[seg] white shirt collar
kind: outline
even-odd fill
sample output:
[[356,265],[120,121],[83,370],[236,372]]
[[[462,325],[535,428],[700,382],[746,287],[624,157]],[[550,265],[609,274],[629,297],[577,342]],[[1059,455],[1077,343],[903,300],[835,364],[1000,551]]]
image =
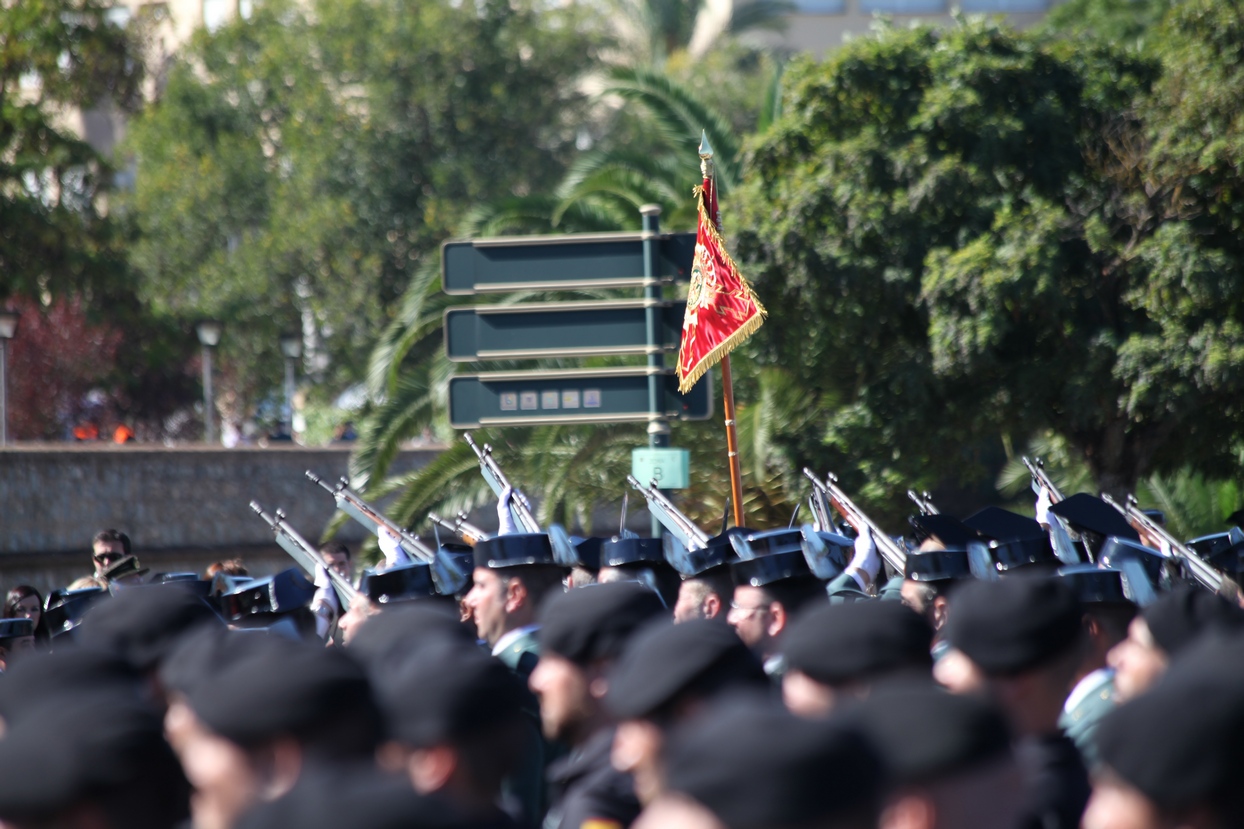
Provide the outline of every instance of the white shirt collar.
[[523,636],[538,630],[539,626],[535,624],[513,629],[505,633],[497,642],[494,646],[491,652],[493,656],[497,656],[517,640]]

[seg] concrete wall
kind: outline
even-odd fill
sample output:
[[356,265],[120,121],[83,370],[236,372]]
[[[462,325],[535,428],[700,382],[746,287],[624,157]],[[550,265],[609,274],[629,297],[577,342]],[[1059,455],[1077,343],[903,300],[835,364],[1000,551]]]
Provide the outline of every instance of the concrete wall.
[[[24,582],[43,589],[63,584],[90,571],[89,544],[95,532],[108,526],[127,532],[143,565],[160,571],[201,570],[210,562],[228,557],[243,556],[254,575],[288,567],[290,558],[273,543],[271,530],[249,509],[249,502],[256,499],[267,511],[283,508],[292,524],[311,540],[316,540],[336,509],[330,495],[304,478],[309,468],[331,483],[346,472],[350,449],[286,447],[224,449],[213,447],[82,446],[74,445],[30,445],[0,450],[0,588]],[[421,467],[438,454],[436,449],[401,453],[394,465],[394,472]],[[364,539],[365,530],[351,521],[338,537],[354,544]]]

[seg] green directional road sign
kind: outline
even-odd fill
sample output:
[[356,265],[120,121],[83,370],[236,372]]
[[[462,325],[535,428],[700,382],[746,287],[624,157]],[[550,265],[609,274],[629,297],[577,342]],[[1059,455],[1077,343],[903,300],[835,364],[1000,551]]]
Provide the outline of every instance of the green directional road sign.
[[[460,362],[483,360],[555,358],[607,355],[640,355],[678,350],[686,303],[659,303],[649,300],[624,300],[608,302],[570,302],[449,308],[444,314],[445,350],[450,360]],[[660,310],[663,332],[659,347],[647,344],[646,309],[655,304]]]
[[453,295],[531,290],[564,290],[641,287],[667,280],[689,281],[695,246],[695,233],[657,234],[658,247],[655,273],[645,277],[644,242],[648,235],[633,233],[589,233],[558,235],[488,238],[446,243],[442,249],[442,282],[445,293]]
[[653,373],[664,383],[664,401],[658,416],[686,420],[705,420],[712,414],[711,373],[705,375],[686,396],[677,393],[677,379],[672,371],[642,367],[582,369],[518,372],[496,372],[454,376],[449,383],[450,424],[453,428],[466,429],[493,426],[527,426],[553,424],[641,422],[650,421],[648,377]]

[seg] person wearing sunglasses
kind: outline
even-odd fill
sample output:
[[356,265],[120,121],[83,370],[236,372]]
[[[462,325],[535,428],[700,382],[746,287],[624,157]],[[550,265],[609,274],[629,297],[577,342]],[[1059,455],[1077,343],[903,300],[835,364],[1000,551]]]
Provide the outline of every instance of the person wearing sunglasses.
[[94,565],[94,575],[98,578],[102,578],[104,573],[110,566],[131,553],[131,543],[129,537],[124,533],[115,529],[105,529],[97,532],[92,541],[92,554]]

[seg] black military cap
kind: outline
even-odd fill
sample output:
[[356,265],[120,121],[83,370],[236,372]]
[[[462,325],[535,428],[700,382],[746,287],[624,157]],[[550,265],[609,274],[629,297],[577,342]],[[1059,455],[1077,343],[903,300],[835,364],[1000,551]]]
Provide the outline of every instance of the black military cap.
[[105,588],[94,587],[76,590],[55,590],[49,593],[43,618],[44,624],[52,638],[68,634],[80,624],[87,610],[95,603],[108,597],[108,592]]
[[1063,518],[1075,529],[1089,531],[1105,537],[1113,536],[1133,540],[1139,540],[1139,534],[1126,520],[1120,512],[1100,498],[1086,493],[1077,493],[1050,507],[1050,511]]
[[614,537],[601,543],[599,561],[601,566],[615,567],[629,564],[648,563],[666,564],[661,538],[624,538]]
[[0,745],[0,819],[17,824],[50,822],[85,802],[99,803],[114,825],[140,829],[172,826],[188,815],[189,789],[177,760],[164,738],[162,718],[148,705],[130,694],[96,689],[89,693],[82,689],[49,698],[10,724]]
[[46,653],[36,653],[16,662],[4,674],[0,686],[0,717],[10,726],[26,713],[55,696],[69,694],[82,689],[91,689],[94,694],[114,690],[138,699],[142,690],[140,675],[130,664],[115,654],[76,648],[65,648]]
[[682,623],[664,622],[653,624],[636,634],[612,672],[605,702],[610,711],[620,719],[649,718],[685,695],[708,697],[740,686],[755,685],[762,688],[768,680],[758,659],[730,627],[714,620],[693,620]]
[[223,627],[223,622],[202,599],[178,583],[145,586],[125,591],[91,609],[84,619],[77,640],[81,646],[112,651],[126,659],[138,670],[145,671],[155,666],[171,651],[179,637],[202,624]]
[[8,618],[6,619],[0,619],[0,642],[18,638],[34,636],[34,620],[23,618]]
[[1073,590],[1083,606],[1105,604],[1132,605],[1125,593],[1122,571],[1087,564],[1064,566],[1056,572]]
[[601,548],[606,539],[602,537],[589,537],[576,540],[571,538],[580,566],[588,570],[597,571],[601,565]]
[[334,764],[330,767],[306,770],[290,792],[274,801],[260,805],[242,817],[237,825],[237,829],[366,829],[458,829],[462,827],[483,825],[464,820],[440,795],[417,795],[406,779],[381,773],[372,767]]
[[838,816],[865,814],[879,808],[884,782],[883,764],[875,748],[858,730],[839,721],[800,720],[767,697],[733,698],[712,707],[673,734],[666,756],[668,788],[686,794],[713,812],[730,829],[756,829],[821,825]]
[[218,734],[244,747],[256,746],[276,736],[309,737],[334,719],[355,712],[379,718],[368,681],[361,667],[340,650],[265,634],[242,634],[219,654],[214,669],[202,675],[188,689],[187,700],[201,721]]
[[982,696],[953,694],[931,682],[897,682],[875,685],[867,698],[851,706],[844,714],[857,723],[880,750],[895,783],[899,785],[917,785],[933,783],[1002,759],[1011,752],[1011,735],[1003,712]]
[[1019,577],[993,582],[976,582],[964,585],[956,595],[954,611],[947,622],[946,637],[953,646],[963,652],[987,675],[1013,675],[1035,668],[1073,646],[1082,634],[1082,608],[1072,589],[1060,579],[1043,577]]
[[541,626],[538,636],[542,651],[554,653],[577,664],[586,665],[598,660],[617,658],[627,641],[640,626],[665,614],[661,599],[652,589],[635,582],[614,582],[589,585],[566,592],[552,594],[542,605],[539,616]]
[[352,638],[347,648],[348,652],[369,670],[396,661],[403,660],[428,639],[449,637],[473,646],[477,642],[474,630],[461,622],[456,608],[444,603],[403,603],[369,619]]
[[543,533],[533,534],[512,534],[496,536],[478,541],[473,548],[474,566],[480,568],[501,568],[531,565],[558,565],[549,536]]
[[1046,530],[1034,519],[993,506],[982,509],[964,520],[963,524],[977,531],[984,537],[1004,541],[1015,539],[1046,536]]
[[972,578],[973,574],[967,549],[963,547],[950,547],[942,550],[912,551],[906,555],[904,578],[925,583],[945,582]]
[[1212,630],[1233,630],[1244,627],[1244,610],[1221,597],[1197,586],[1181,586],[1159,596],[1154,602],[1143,610],[1142,615],[1156,645],[1169,655],[1175,655],[1202,634]]
[[[1119,706],[1102,720],[1096,736],[1100,762],[1162,809],[1174,812],[1196,806],[1217,806],[1223,802],[1238,801],[1239,773],[1244,766],[1244,687],[1238,665],[1240,654],[1238,645],[1221,653],[1207,652],[1218,664],[1206,667],[1190,666],[1186,673],[1178,662],[1149,691]],[[1233,815],[1219,814],[1223,825],[1233,825]]]
[[898,601],[871,601],[818,606],[797,617],[783,641],[783,650],[788,666],[824,684],[837,685],[870,680],[881,675],[902,671],[919,672],[929,676],[933,663],[931,649],[934,632],[925,619]]
[[376,684],[381,707],[388,725],[389,736],[415,747],[427,747],[462,740],[519,720],[530,695],[513,671],[475,646],[455,638],[429,638],[405,660],[380,671]]
[[421,562],[413,562],[384,569],[373,568],[364,571],[359,582],[359,591],[369,599],[379,604],[387,604],[400,601],[421,599],[440,595],[433,579],[431,565]]
[[286,613],[307,607],[313,599],[316,588],[298,568],[290,568],[272,576],[248,580],[221,597],[222,610],[227,619],[236,622],[255,616]]
[[954,517],[944,514],[910,516],[909,521],[921,539],[935,538],[941,541],[946,546],[962,547],[971,542],[980,540],[980,534]]
[[667,561],[685,578],[692,578],[706,575],[713,571],[725,567],[736,558],[730,539],[733,534],[750,531],[737,528],[732,528],[720,535],[710,538],[704,548],[696,550],[686,550],[674,541],[672,536],[666,536],[670,541],[664,550]]

